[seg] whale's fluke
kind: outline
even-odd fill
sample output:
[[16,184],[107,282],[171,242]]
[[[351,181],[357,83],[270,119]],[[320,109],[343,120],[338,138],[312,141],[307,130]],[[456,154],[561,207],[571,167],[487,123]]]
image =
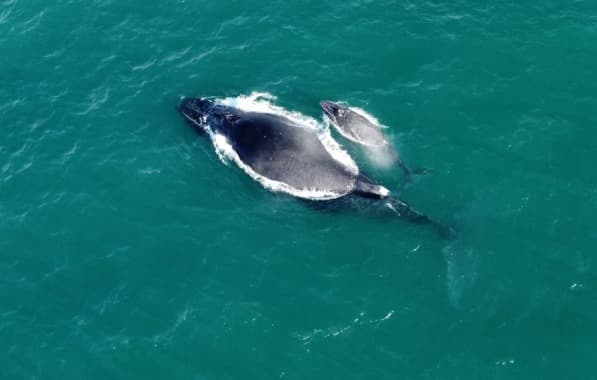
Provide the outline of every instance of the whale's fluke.
[[434,228],[434,229],[442,239],[448,239],[454,237],[455,233],[455,230],[449,226],[443,224],[414,209],[402,200],[390,196],[387,201],[386,205],[400,217],[403,218],[409,222],[416,224],[427,224]]

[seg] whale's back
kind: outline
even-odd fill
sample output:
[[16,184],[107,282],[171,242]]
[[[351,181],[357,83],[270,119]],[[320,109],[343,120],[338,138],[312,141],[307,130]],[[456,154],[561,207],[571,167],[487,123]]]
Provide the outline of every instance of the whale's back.
[[334,158],[322,143],[314,130],[296,125],[292,121],[276,115],[253,113],[246,113],[233,124],[227,134],[232,145],[242,162],[250,167],[257,173],[271,180],[281,182],[295,189],[303,191],[307,190],[320,191],[336,194],[340,196],[347,194],[353,190],[357,174],[353,173],[349,168]]
[[370,120],[359,113],[351,109],[348,109],[344,112],[347,112],[346,116],[340,121],[333,124],[342,135],[352,141],[367,146],[383,146],[388,144],[382,132],[380,125]]

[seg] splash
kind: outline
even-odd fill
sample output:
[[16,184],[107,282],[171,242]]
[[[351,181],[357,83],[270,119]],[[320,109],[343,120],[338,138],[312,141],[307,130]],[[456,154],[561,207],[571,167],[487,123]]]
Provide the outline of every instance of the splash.
[[367,146],[363,148],[366,153],[366,155],[370,162],[377,167],[384,169],[388,169],[394,166],[398,161],[398,155],[393,147],[389,143],[382,146]]

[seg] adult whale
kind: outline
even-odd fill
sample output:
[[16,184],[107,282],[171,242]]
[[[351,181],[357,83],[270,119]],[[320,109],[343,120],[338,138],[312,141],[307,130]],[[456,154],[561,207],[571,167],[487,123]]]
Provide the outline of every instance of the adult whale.
[[398,154],[385,137],[378,122],[350,107],[341,103],[323,100],[320,105],[325,115],[340,134],[349,140],[365,147],[374,152],[381,152],[383,155],[390,156],[392,161],[397,163],[407,177],[413,174],[423,174],[430,171],[424,168],[419,168],[412,170],[401,160]]
[[341,198],[352,194],[361,197],[386,201],[388,206],[399,215],[412,222],[432,225],[443,235],[449,234],[449,229],[410,207],[405,202],[391,196],[387,189],[354,168],[335,158],[330,152],[313,129],[305,127],[286,117],[267,113],[249,112],[205,98],[190,98],[182,101],[179,108],[182,115],[193,125],[210,136],[215,144],[223,138],[233,151],[236,163],[265,187],[285,192],[299,198],[315,200],[327,200]]

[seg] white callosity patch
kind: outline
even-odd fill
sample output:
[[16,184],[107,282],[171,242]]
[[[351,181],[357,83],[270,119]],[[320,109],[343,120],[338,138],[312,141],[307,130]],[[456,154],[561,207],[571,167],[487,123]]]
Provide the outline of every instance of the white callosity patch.
[[[267,93],[251,93],[253,94],[219,99],[215,99],[216,104],[234,107],[246,112],[253,112],[266,113],[281,116],[290,120],[299,128],[309,128],[315,131],[323,145],[333,158],[342,164],[356,176],[359,172],[359,168],[350,156],[332,137],[329,130],[312,118],[293,111],[289,111],[272,103],[277,98]],[[209,128],[204,128],[210,137],[217,153],[219,158],[225,163],[233,161],[252,178],[271,191],[287,193],[300,198],[316,200],[328,200],[338,198],[347,194],[351,189],[341,193],[317,189],[298,189],[282,182],[270,179],[256,172],[242,161],[225,136],[214,132]]]

